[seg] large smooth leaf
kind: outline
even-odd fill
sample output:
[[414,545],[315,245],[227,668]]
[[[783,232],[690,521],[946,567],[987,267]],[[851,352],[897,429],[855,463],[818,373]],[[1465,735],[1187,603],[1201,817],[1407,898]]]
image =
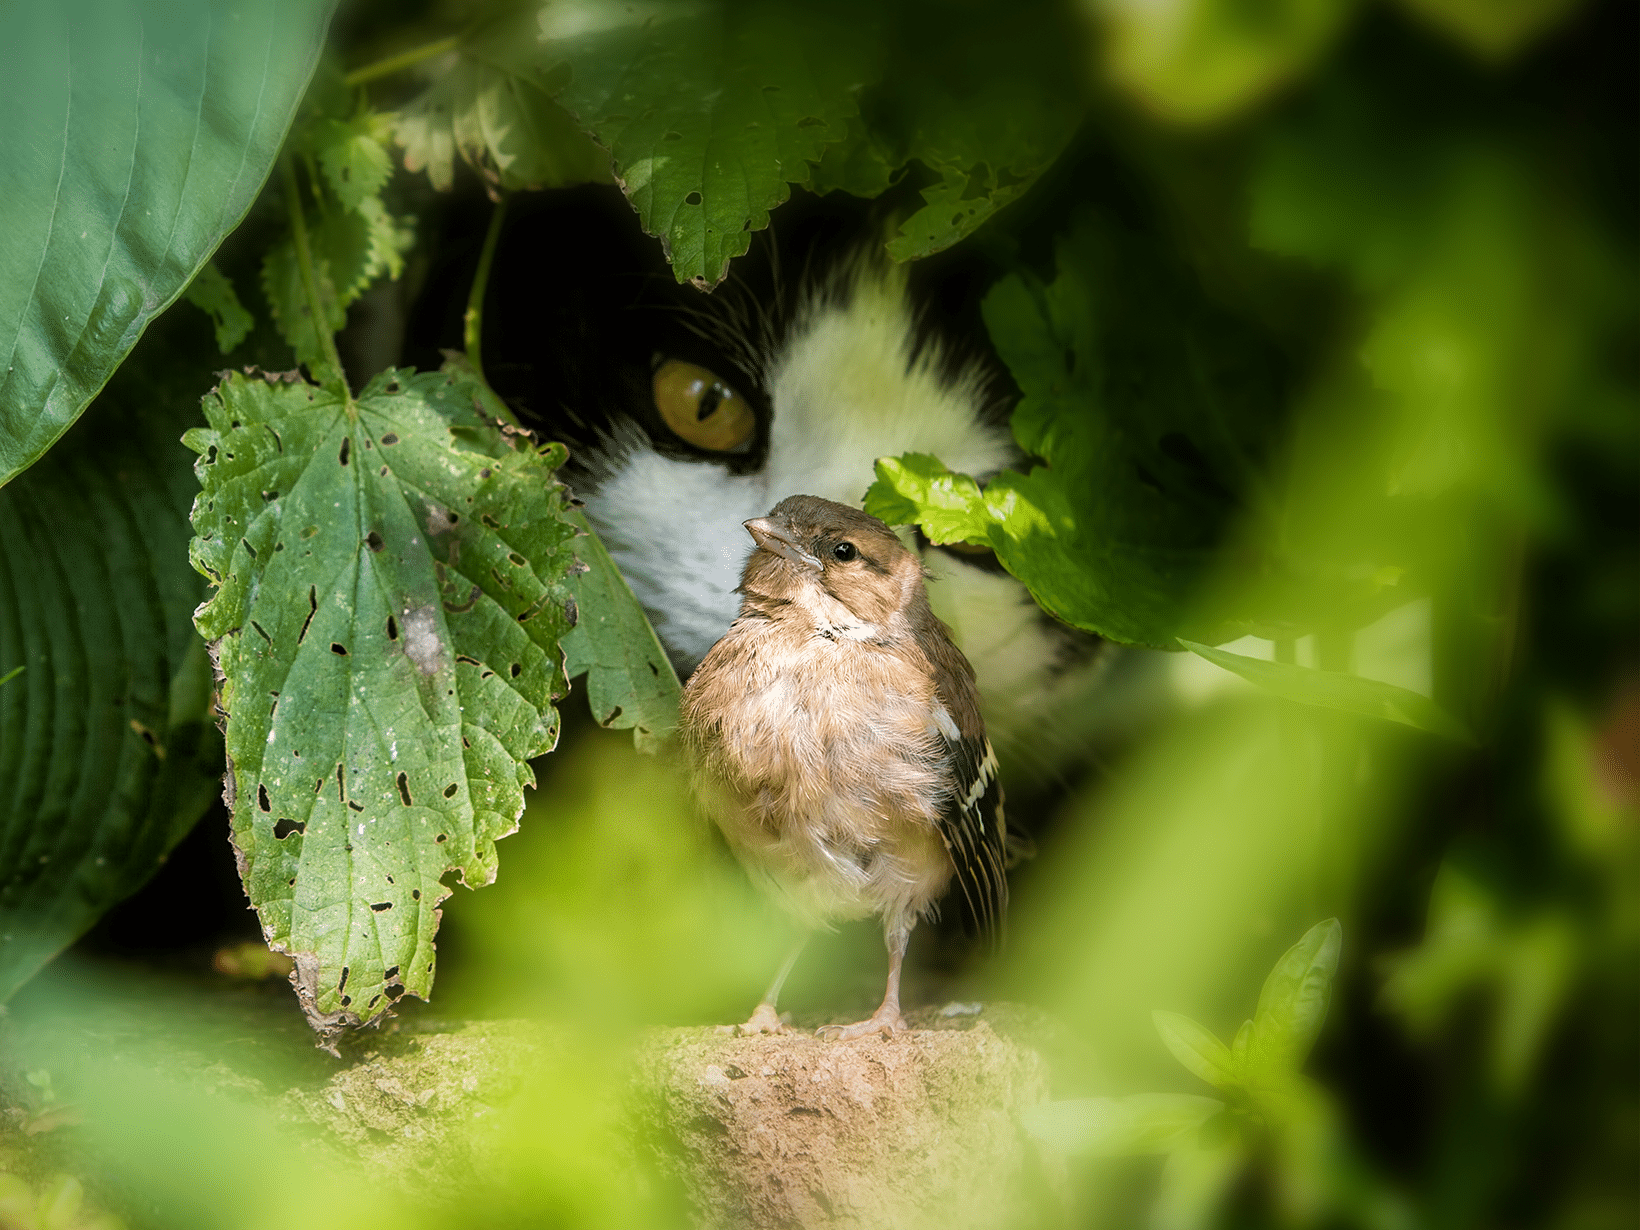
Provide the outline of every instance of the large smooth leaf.
[[585,569],[569,581],[579,611],[576,625],[562,640],[566,673],[572,680],[585,673],[589,707],[595,719],[605,728],[633,729],[635,746],[642,751],[655,751],[677,727],[681,690],[677,676],[643,610],[599,538],[578,510],[569,517],[583,534],[576,541],[577,554]]
[[963,541],[989,546],[1046,610],[1075,626],[1124,643],[1170,648],[1182,627],[1214,624],[1192,614],[1215,549],[1238,514],[1265,501],[1260,465],[1279,405],[1279,371],[1261,338],[1213,309],[1151,239],[1083,216],[1057,247],[1058,277],[1049,285],[1024,272],[1003,279],[986,297],[983,314],[994,343],[1024,393],[1011,422],[1022,451],[1047,463],[1022,474],[1006,469],[981,490],[972,478],[951,473],[933,457],[914,455],[880,461],[865,509],[892,524],[918,523],[935,543]]
[[1219,1039],[1203,1026],[1182,1014],[1157,1010],[1152,1013],[1153,1022],[1161,1039],[1178,1061],[1207,1083],[1224,1090],[1236,1088],[1240,1082],[1239,1061]]
[[532,775],[527,760],[552,748],[558,729],[552,702],[565,690],[558,639],[571,626],[565,577],[575,565],[564,491],[551,475],[565,453],[493,424],[477,411],[480,384],[460,372],[420,374],[388,370],[353,400],[338,387],[313,387],[295,378],[230,375],[204,403],[209,427],[188,433],[202,487],[194,512],[196,566],[220,586],[195,620],[221,666],[235,841],[244,882],[270,945],[295,957],[297,989],[311,1022],[324,1034],[381,1015],[404,992],[427,997],[434,975],[433,940],[448,871],[473,888],[495,878],[495,841],[515,830]]
[[1466,744],[1474,744],[1474,737],[1465,726],[1428,698],[1404,688],[1360,676],[1247,657],[1180,638],[1179,643],[1188,650],[1278,696],[1301,703],[1399,723]]
[[219,793],[223,741],[214,721],[210,665],[190,619],[206,588],[187,563],[188,511],[194,487],[188,451],[176,441],[195,414],[191,395],[177,396],[173,379],[151,382],[145,353],[159,338],[149,340],[50,456],[0,491],[0,672],[23,666],[23,673],[0,687],[0,1001],[152,874]]
[[0,484],[29,466],[68,428],[122,360],[153,316],[177,298],[248,208],[265,180],[317,57],[333,4],[325,0],[66,0],[58,3],[5,5],[0,11],[0,200],[5,203],[6,225],[0,229]]

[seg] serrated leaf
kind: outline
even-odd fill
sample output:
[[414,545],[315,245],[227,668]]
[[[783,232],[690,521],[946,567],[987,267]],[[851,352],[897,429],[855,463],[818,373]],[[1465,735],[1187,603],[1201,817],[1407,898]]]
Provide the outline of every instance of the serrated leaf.
[[6,5],[0,12],[0,112],[8,118],[0,142],[0,200],[5,201],[6,223],[0,234],[0,433],[0,485],[28,466],[66,430],[115,369],[153,317],[177,298],[252,203],[268,172],[313,68],[333,5],[325,1],[281,5],[268,0],[184,0],[163,4],[142,0],[72,0],[63,3]]
[[747,251],[750,231],[768,226],[770,210],[788,197],[790,183],[805,183],[827,144],[844,139],[857,88],[871,76],[878,45],[870,13],[768,1],[748,4],[663,3],[628,6],[556,3],[541,11],[548,55],[568,62],[573,73],[556,97],[613,154],[617,179],[648,232],[660,238],[678,279],[709,289],[725,276],[728,260]]
[[1152,1020],[1161,1039],[1178,1061],[1194,1074],[1215,1087],[1228,1091],[1239,1087],[1241,1081],[1240,1066],[1231,1052],[1216,1036],[1193,1020],[1180,1014],[1158,1010],[1152,1012]]
[[316,260],[323,262],[336,294],[339,308],[346,309],[376,278],[385,275],[396,279],[402,271],[405,253],[413,244],[413,235],[389,214],[379,199],[373,197],[362,200],[356,209],[348,211],[332,210],[310,222],[310,240]]
[[1473,746],[1475,738],[1462,724],[1425,696],[1393,685],[1340,672],[1326,671],[1292,664],[1251,658],[1182,639],[1178,642],[1189,651],[1278,696],[1304,704],[1395,722]]
[[568,517],[583,533],[575,542],[577,556],[586,569],[568,581],[579,614],[574,628],[562,638],[566,675],[572,680],[585,673],[588,704],[594,717],[604,728],[633,729],[635,746],[641,751],[655,751],[676,729],[681,691],[677,676],[643,610],[599,538],[578,510]]
[[[275,324],[301,364],[313,368],[324,360],[324,345],[319,329],[315,327],[311,305],[297,260],[294,241],[288,237],[265,252],[261,273],[262,288]],[[327,262],[315,257],[312,273],[324,319],[319,326],[332,335],[346,325],[345,305],[341,302]]]
[[1263,985],[1246,1048],[1249,1075],[1267,1083],[1297,1072],[1312,1047],[1324,1021],[1342,942],[1342,929],[1338,919],[1329,919],[1312,927],[1277,963]]
[[348,120],[321,117],[305,127],[304,146],[313,153],[330,190],[346,210],[359,210],[364,203],[377,197],[391,177],[394,161],[386,145],[392,130],[391,120],[385,116],[362,110]]
[[239,345],[254,326],[254,319],[239,299],[232,283],[214,263],[207,263],[183,293],[186,301],[210,315],[214,324],[217,346],[221,353],[227,354]]
[[1046,286],[1025,272],[1003,279],[982,305],[992,340],[1024,393],[1012,416],[1013,433],[1023,452],[1048,462],[1023,474],[1005,469],[983,489],[925,456],[880,463],[865,506],[894,523],[916,522],[935,541],[985,542],[1046,610],[1075,626],[1124,643],[1172,647],[1181,625],[1211,622],[1194,614],[1194,602],[1218,542],[1246,503],[1263,497],[1259,460],[1267,446],[1277,388],[1272,354],[1260,338],[1214,312],[1150,240],[1083,216],[1057,248],[1058,278]]
[[1226,1108],[1218,1099],[1176,1094],[1141,1094],[1120,1098],[1094,1098],[1046,1102],[1027,1109],[1022,1116],[1022,1123],[1032,1136],[1063,1154],[1111,1157],[1167,1153],[1191,1139],[1206,1121]]
[[206,587],[185,562],[192,483],[189,454],[176,440],[194,414],[190,398],[176,388],[175,372],[187,370],[168,347],[163,326],[144,340],[82,419],[41,462],[0,490],[0,669],[26,665],[24,673],[0,687],[0,1002],[94,923],[102,912],[140,887],[215,800],[220,790],[222,739],[214,721],[210,665],[190,619]]
[[869,198],[879,195],[893,183],[904,160],[894,155],[876,131],[867,128],[858,116],[847,119],[845,139],[825,147],[818,162],[814,166],[808,186],[818,195],[840,190],[856,196]]
[[436,190],[448,190],[453,184],[454,161],[458,155],[495,188],[536,189],[611,181],[609,158],[532,78],[541,50],[532,17],[507,30],[506,36],[484,35],[463,49],[463,55],[420,96],[403,109],[395,120],[395,138],[405,151],[405,167],[412,172],[425,171]]
[[389,371],[352,401],[339,389],[233,374],[204,402],[209,427],[190,432],[186,442],[200,454],[193,559],[220,587],[195,617],[222,669],[235,843],[246,887],[270,945],[293,956],[304,1009],[322,1034],[381,1015],[402,992],[427,997],[434,977],[433,939],[447,871],[474,888],[494,879],[495,841],[515,829],[531,774],[527,760],[552,748],[558,727],[552,701],[565,690],[558,640],[568,628],[566,576],[574,563],[565,494],[551,474],[565,454],[494,426],[474,409],[480,387],[467,375]]

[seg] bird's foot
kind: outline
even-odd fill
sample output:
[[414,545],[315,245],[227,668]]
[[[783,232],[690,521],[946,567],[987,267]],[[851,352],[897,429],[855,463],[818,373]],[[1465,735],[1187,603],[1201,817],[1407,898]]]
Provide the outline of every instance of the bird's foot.
[[889,1038],[908,1030],[905,1020],[896,1007],[891,1009],[885,1005],[866,1020],[848,1025],[826,1025],[816,1030],[816,1035],[823,1040],[836,1042],[847,1041],[879,1034]]
[[755,1034],[782,1034],[790,1032],[790,1027],[779,1015],[773,1005],[765,1002],[759,1004],[750,1018],[744,1023],[734,1028],[740,1037]]

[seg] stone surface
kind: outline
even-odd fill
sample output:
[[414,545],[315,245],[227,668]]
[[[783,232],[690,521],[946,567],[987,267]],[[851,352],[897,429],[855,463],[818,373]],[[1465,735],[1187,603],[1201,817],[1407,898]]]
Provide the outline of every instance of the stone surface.
[[1043,1203],[1056,1189],[1019,1123],[1022,1110],[1048,1098],[1048,1065],[1030,1041],[1027,1015],[999,1004],[978,1014],[925,1011],[912,1018],[913,1031],[894,1038],[827,1043],[807,1032],[743,1037],[712,1029],[672,1030],[655,1038],[641,1061],[638,1081],[647,1145],[689,1192],[701,1225],[736,1230],[755,1227],[987,1228],[1050,1223],[1056,1219]]

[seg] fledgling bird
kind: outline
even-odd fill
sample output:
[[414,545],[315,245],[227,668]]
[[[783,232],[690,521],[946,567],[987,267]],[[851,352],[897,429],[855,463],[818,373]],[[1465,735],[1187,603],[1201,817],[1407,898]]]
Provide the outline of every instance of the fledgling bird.
[[[882,917],[890,962],[885,997],[870,1019],[825,1031],[841,1040],[906,1029],[898,998],[901,967],[911,930],[956,881],[982,929],[996,929],[1006,908],[1006,827],[997,764],[980,715],[973,669],[929,607],[921,561],[879,520],[851,507],[801,494],[784,499],[766,516],[743,523],[757,545],[743,568],[740,613],[690,678],[682,699],[682,731],[698,795],[743,864],[807,929],[875,914]],[[779,1031],[776,998],[795,952],[743,1030]]]

